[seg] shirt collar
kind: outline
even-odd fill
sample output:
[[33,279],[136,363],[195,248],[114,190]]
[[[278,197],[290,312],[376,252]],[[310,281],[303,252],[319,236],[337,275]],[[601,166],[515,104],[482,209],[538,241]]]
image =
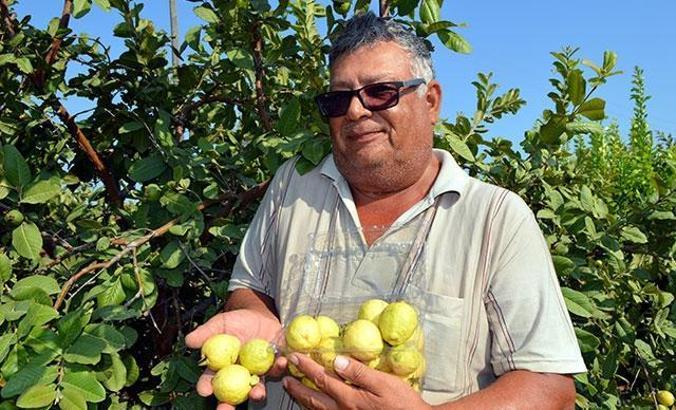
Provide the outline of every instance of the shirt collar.
[[[433,149],[434,154],[441,162],[441,168],[437,177],[428,195],[432,199],[441,194],[448,192],[456,192],[461,195],[465,188],[469,180],[469,176],[457,163],[451,154],[447,151],[439,149]],[[334,185],[340,186],[342,185],[347,189],[347,182],[336,166],[334,159],[333,154],[329,154],[326,159],[322,164],[320,170],[321,174],[327,177],[333,181]]]

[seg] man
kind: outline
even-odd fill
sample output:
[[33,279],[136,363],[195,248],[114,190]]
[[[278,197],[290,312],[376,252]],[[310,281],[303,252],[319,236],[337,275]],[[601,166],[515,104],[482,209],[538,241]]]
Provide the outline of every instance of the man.
[[[248,231],[230,281],[231,294],[225,310],[187,336],[187,345],[197,349],[212,333],[232,333],[245,340],[255,336],[273,340],[295,314],[325,312],[333,302],[383,293],[412,301],[422,314],[426,339],[427,368],[421,396],[396,377],[369,368],[355,360],[339,356],[335,363],[338,376],[329,374],[307,356],[294,354],[288,358],[322,390],[314,392],[292,378],[258,385],[250,392],[251,406],[269,409],[290,408],[296,403],[310,409],[411,409],[572,408],[576,396],[571,374],[586,371],[544,239],[530,210],[515,194],[466,176],[448,152],[433,150],[433,131],[440,112],[441,88],[433,74],[430,53],[423,41],[392,20],[377,18],[371,13],[354,17],[333,46],[330,58],[331,92],[316,98],[321,112],[328,118],[334,151],[316,169],[302,176],[295,172],[293,160],[279,169]],[[211,393],[208,371],[199,381],[197,389],[203,396]],[[278,375],[286,363],[280,359],[272,374]]]

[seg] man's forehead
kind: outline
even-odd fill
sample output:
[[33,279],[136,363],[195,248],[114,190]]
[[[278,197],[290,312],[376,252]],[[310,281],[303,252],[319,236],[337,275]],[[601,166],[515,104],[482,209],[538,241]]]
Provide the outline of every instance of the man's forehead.
[[[357,84],[369,84],[383,81],[402,80],[403,70],[410,74],[410,57],[407,51],[395,42],[380,42],[375,44],[365,45],[340,57],[333,65],[330,72],[330,80],[331,88],[340,87],[351,87]],[[366,61],[350,61],[354,56],[365,57]]]

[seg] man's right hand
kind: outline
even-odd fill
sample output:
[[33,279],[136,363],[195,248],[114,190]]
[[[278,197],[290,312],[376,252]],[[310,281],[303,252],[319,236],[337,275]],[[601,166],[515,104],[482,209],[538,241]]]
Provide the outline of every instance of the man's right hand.
[[[272,341],[281,335],[281,324],[274,316],[265,314],[253,309],[238,309],[217,314],[205,323],[198,327],[186,336],[186,345],[190,348],[199,349],[207,339],[216,334],[226,333],[238,337],[243,344],[254,337]],[[208,396],[213,394],[211,380],[215,373],[207,369],[200,378],[197,384],[197,392],[202,396]],[[268,375],[278,377],[282,375],[286,366],[286,361],[285,357],[278,357]],[[261,400],[265,398],[265,388],[262,382],[253,387],[249,395],[251,400]],[[216,409],[221,410],[232,410],[233,406],[222,403]]]

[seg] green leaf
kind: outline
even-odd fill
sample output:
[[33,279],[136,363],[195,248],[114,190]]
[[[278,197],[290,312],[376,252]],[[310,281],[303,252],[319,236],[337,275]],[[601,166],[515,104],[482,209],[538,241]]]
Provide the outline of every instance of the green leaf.
[[42,180],[28,186],[24,192],[23,191],[21,202],[31,204],[40,204],[45,203],[57,195],[61,192],[61,186],[59,178],[54,177],[46,180]]
[[280,117],[277,128],[282,136],[292,136],[296,131],[302,127],[300,120],[301,108],[299,98],[293,98],[281,109]]
[[34,260],[38,258],[43,245],[43,242],[40,230],[38,228],[35,224],[28,222],[24,222],[12,231],[12,245],[19,255],[27,259]]
[[624,240],[629,241],[634,243],[643,244],[649,242],[646,236],[638,227],[634,226],[627,226],[622,228],[621,236]]
[[122,360],[127,370],[127,375],[125,385],[126,388],[134,384],[138,379],[140,375],[140,370],[138,364],[132,355],[127,355],[122,358]]
[[71,389],[78,392],[87,401],[97,403],[103,401],[106,397],[104,388],[96,379],[95,375],[91,372],[72,372],[66,371],[61,384],[66,389]]
[[140,393],[138,396],[141,402],[148,406],[159,406],[168,403],[170,399],[169,393],[164,393],[152,390],[148,390]]
[[166,165],[161,155],[157,154],[153,154],[148,157],[135,161],[129,168],[129,177],[136,182],[143,182],[151,180],[162,174],[166,168]]
[[471,53],[472,49],[470,44],[461,36],[453,31],[446,29],[437,31],[437,35],[440,41],[449,49],[458,53],[467,54]]
[[447,133],[445,137],[451,148],[455,153],[459,155],[463,158],[469,161],[475,161],[475,157],[466,143],[457,136],[451,133]]
[[12,263],[11,261],[4,252],[0,252],[0,287],[8,280],[10,279],[12,272]]
[[565,126],[566,130],[570,134],[574,135],[585,134],[602,135],[604,131],[603,127],[599,123],[593,122],[579,122],[575,122],[567,123]]
[[1,67],[9,63],[15,63],[16,61],[16,56],[13,54],[1,54],[0,57],[0,67]]
[[186,32],[185,37],[185,41],[193,50],[197,51],[199,48],[201,33],[201,26],[196,26],[191,28]]
[[79,336],[71,347],[63,355],[65,361],[72,363],[89,364],[95,364],[99,362],[101,358],[101,354],[106,345],[104,341],[94,336],[84,333]]
[[19,280],[12,289],[12,293],[22,291],[28,288],[38,288],[42,290],[49,295],[56,294],[60,292],[60,287],[58,283],[54,278],[46,276],[40,275],[34,275]]
[[196,211],[197,209],[196,205],[188,199],[185,195],[173,192],[169,192],[160,198],[160,203],[168,209],[172,214],[177,215],[183,215],[190,214]]
[[82,394],[77,390],[70,387],[62,388],[61,394],[62,394],[61,400],[59,402],[59,407],[63,410],[87,410],[87,402]]
[[82,332],[85,326],[89,323],[91,316],[91,311],[80,308],[80,309],[72,311],[67,314],[58,321],[56,325],[61,343],[64,346],[69,346]]
[[0,391],[0,396],[7,398],[19,395],[25,391],[30,387],[38,383],[47,370],[45,366],[46,365],[48,357],[45,353],[35,358],[25,366],[22,367],[18,372],[11,376],[5,385]]
[[97,337],[105,342],[106,346],[103,350],[104,353],[113,353],[117,352],[125,347],[126,341],[125,336],[111,325],[99,323],[91,324],[85,327],[85,332],[90,335]]
[[106,288],[102,292],[97,295],[97,305],[100,309],[102,307],[121,304],[126,298],[126,295],[123,288],[122,284],[119,278],[115,279],[104,286]]
[[554,219],[557,217],[556,213],[552,210],[548,208],[544,208],[540,210],[539,210],[536,215],[538,219]]
[[0,362],[1,364],[9,352],[10,347],[16,342],[16,336],[12,333],[6,333],[0,337]]
[[540,136],[543,143],[551,145],[557,145],[561,143],[560,139],[561,135],[565,130],[566,120],[559,116],[552,116],[540,129]]
[[440,17],[440,8],[439,3],[435,0],[423,0],[420,6],[419,11],[419,16],[422,22],[426,24],[431,24],[439,21]]
[[584,294],[578,291],[563,286],[561,289],[568,311],[578,316],[587,318],[592,316],[596,309],[592,301]]
[[53,403],[56,397],[56,385],[51,384],[49,385],[36,385],[31,387],[22,394],[18,399],[16,403],[19,408],[39,408],[47,406]]
[[180,377],[192,384],[195,384],[202,373],[197,363],[193,361],[186,357],[177,357],[173,362]]
[[91,7],[91,0],[74,0],[73,5],[73,15],[76,19],[80,18],[84,16],[90,11]]
[[206,7],[199,6],[201,7],[197,7],[193,10],[196,15],[203,20],[209,23],[215,23],[219,22],[219,18],[215,12],[211,9]]
[[580,105],[577,111],[578,114],[582,115],[591,120],[601,120],[605,118],[605,112],[604,114],[605,104],[605,100],[598,98],[594,98],[587,101]]
[[3,166],[7,180],[14,187],[20,188],[27,184],[32,178],[31,172],[24,158],[18,150],[13,145],[5,145],[2,147],[3,151]]
[[20,71],[26,74],[30,74],[34,71],[32,64],[28,58],[26,57],[21,57],[16,59],[16,64]]
[[32,302],[25,316],[18,325],[18,332],[20,336],[26,335],[33,327],[41,326],[60,316],[58,312],[50,306],[48,306]]
[[573,270],[574,270],[576,266],[574,262],[570,259],[566,257],[559,255],[552,255],[552,259],[556,272],[561,276],[567,275]]
[[303,157],[307,159],[314,164],[318,165],[325,156],[329,153],[331,148],[329,139],[324,138],[312,137],[303,143],[302,153]]
[[581,104],[585,96],[586,90],[586,82],[582,74],[582,70],[576,69],[569,72],[567,79],[568,91],[571,101],[576,106]]
[[135,121],[131,121],[133,122],[128,122],[124,124],[118,129],[118,133],[120,134],[124,134],[133,132],[144,128],[144,126],[141,122]]
[[163,266],[168,269],[173,269],[179,266],[182,261],[184,260],[185,256],[181,249],[178,241],[172,241],[167,244],[162,250],[160,254],[160,258],[163,263]]
[[235,48],[225,52],[228,58],[236,67],[247,70],[252,69],[254,66],[253,59],[250,53],[242,49]]
[[95,5],[96,4],[102,9],[106,11],[110,11],[111,7],[109,0],[94,0]]
[[647,219],[650,220],[676,220],[676,216],[675,218],[673,211],[654,211],[649,215]]
[[655,356],[653,352],[652,347],[646,342],[640,339],[635,339],[634,344],[637,349],[639,356],[650,363],[650,362],[655,360]]
[[159,115],[155,123],[154,131],[155,135],[161,146],[166,147],[172,147],[174,143],[173,135],[170,129],[171,121],[170,114],[163,110],[159,110]]
[[120,391],[124,386],[127,380],[127,369],[117,353],[109,354],[103,359],[104,366],[103,370],[99,373],[100,379],[108,390],[115,392]]
[[575,333],[577,337],[580,346],[580,350],[584,353],[589,352],[593,352],[600,344],[600,340],[596,336],[589,332],[575,327]]

